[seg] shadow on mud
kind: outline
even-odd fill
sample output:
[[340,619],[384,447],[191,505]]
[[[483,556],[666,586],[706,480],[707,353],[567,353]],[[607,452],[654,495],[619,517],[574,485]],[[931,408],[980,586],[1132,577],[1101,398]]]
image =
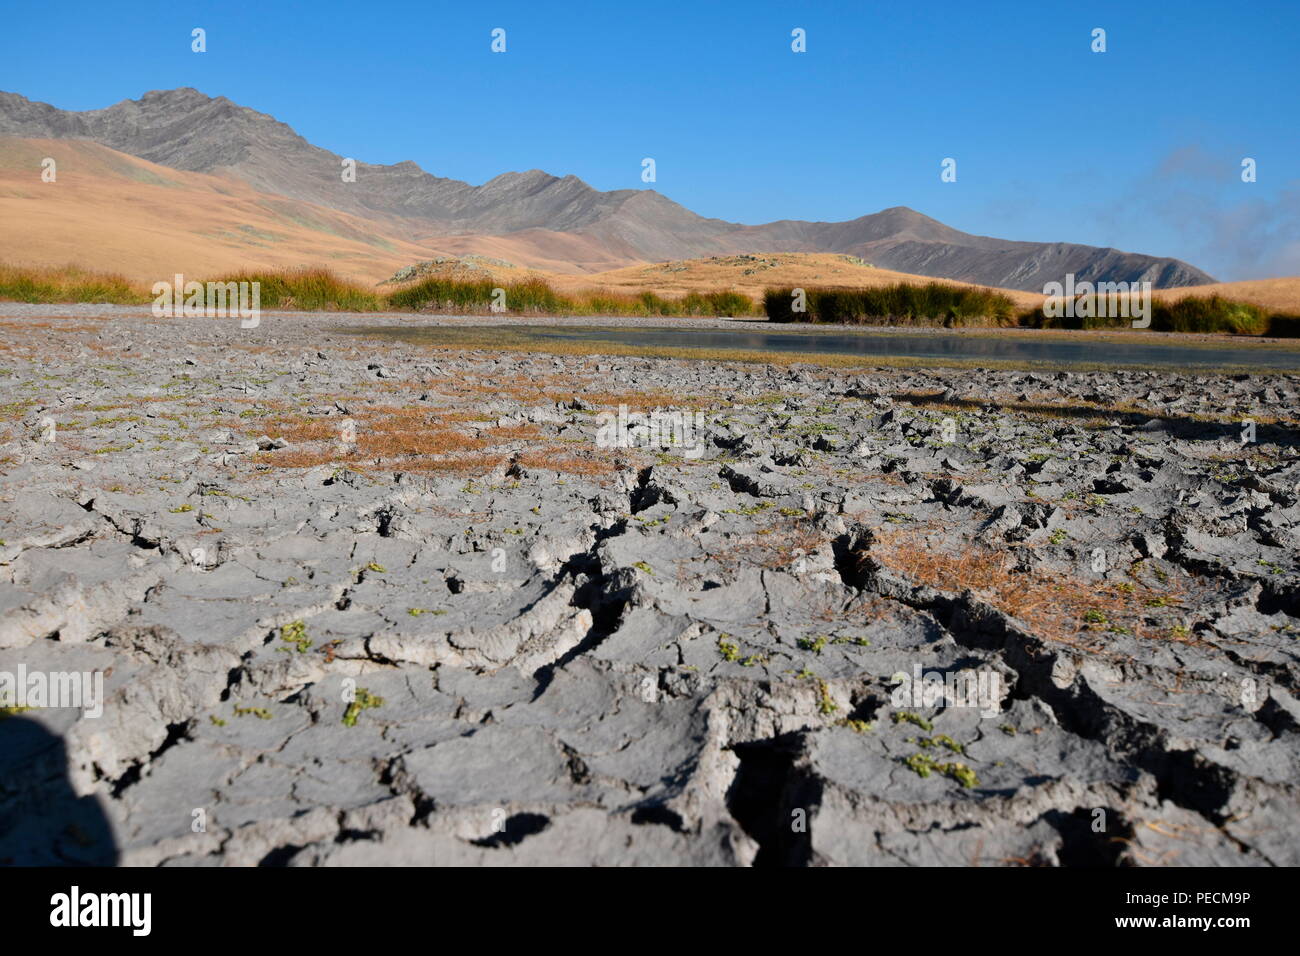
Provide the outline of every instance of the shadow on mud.
[[[1049,403],[992,401],[1000,410],[1023,414],[1037,414],[1084,420],[1104,419],[1118,421],[1124,426],[1166,431],[1172,438],[1213,442],[1225,439],[1239,441],[1243,433],[1243,424],[1249,416],[1243,415],[1241,422],[1221,422],[1201,420],[1190,416],[1116,409],[1095,405],[1058,405]],[[944,406],[976,411],[990,404],[990,399],[945,398],[945,392],[931,394],[903,393],[892,395],[893,399],[918,407],[931,406]],[[1300,446],[1300,430],[1275,423],[1261,422],[1255,425],[1254,442],[1291,447]]]
[[69,781],[66,749],[62,739],[37,721],[18,714],[0,715],[0,866],[111,866],[117,864],[119,855],[114,834],[100,798],[96,795],[78,796]]

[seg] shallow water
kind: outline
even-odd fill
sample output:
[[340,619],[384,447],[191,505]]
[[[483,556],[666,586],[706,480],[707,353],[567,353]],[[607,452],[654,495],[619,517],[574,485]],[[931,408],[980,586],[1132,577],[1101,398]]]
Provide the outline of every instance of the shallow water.
[[[1093,338],[1070,341],[1055,337],[1038,339],[1026,335],[968,334],[934,331],[920,333],[908,332],[704,330],[657,328],[572,327],[505,325],[479,328],[498,329],[515,339],[522,336],[532,341],[607,342],[626,346],[654,348],[671,347],[695,349],[917,358],[937,360],[938,364],[977,362],[1062,366],[1083,365],[1204,369],[1259,369],[1300,371],[1300,350],[1248,344],[1227,347],[1144,341],[1129,343]],[[438,327],[383,326],[365,330],[372,334],[390,334],[408,341],[436,343],[448,336],[448,331]]]

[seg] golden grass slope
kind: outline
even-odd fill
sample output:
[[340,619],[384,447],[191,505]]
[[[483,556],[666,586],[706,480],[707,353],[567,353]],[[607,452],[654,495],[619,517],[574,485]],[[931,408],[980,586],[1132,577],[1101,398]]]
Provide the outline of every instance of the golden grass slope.
[[[767,253],[728,255],[633,266],[582,277],[556,276],[551,280],[558,289],[565,291],[589,288],[625,292],[652,291],[663,296],[677,296],[692,292],[731,290],[761,301],[764,290],[771,287],[836,288],[858,289],[892,285],[902,282],[925,284],[936,281],[955,286],[972,285],[954,280],[941,280],[874,267],[853,256],[829,253]],[[1036,308],[1044,298],[1040,295],[1014,290],[1000,289],[1021,308]]]
[[1300,315],[1300,277],[1282,277],[1276,278],[1212,284],[1187,288],[1163,290],[1154,293],[1155,297],[1172,303],[1191,296],[1202,297],[1217,295],[1230,300],[1250,303],[1272,312],[1290,315]]
[[[216,275],[248,268],[275,269],[324,264],[348,279],[373,284],[407,264],[439,254],[437,249],[399,238],[400,228],[255,190],[237,180],[171,169],[85,141],[0,138],[0,260],[17,266],[60,267],[72,263],[83,268],[116,273],[147,284],[181,272],[194,277]],[[41,181],[42,158],[55,159],[58,179],[51,183]]]
[[429,237],[426,242],[457,256],[478,255],[502,259],[543,274],[587,276],[589,285],[590,275],[645,263],[623,250],[611,249],[591,236],[540,229],[529,229],[503,236],[483,235],[457,235]]

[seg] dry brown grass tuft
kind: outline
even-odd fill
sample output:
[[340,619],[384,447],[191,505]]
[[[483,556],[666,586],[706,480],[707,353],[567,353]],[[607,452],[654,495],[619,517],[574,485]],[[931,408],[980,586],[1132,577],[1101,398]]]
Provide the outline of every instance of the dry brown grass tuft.
[[380,406],[367,409],[355,417],[357,433],[356,443],[362,455],[386,459],[407,456],[438,456],[481,450],[487,444],[482,440],[441,424],[437,413],[423,408],[417,409],[391,406]]
[[1099,651],[1108,650],[1107,633],[1127,633],[1139,638],[1156,638],[1194,643],[1192,635],[1174,636],[1167,624],[1149,623],[1152,607],[1187,607],[1184,588],[1171,582],[1162,592],[1138,581],[1090,581],[1052,572],[1015,570],[1010,554],[972,548],[959,555],[950,554],[914,531],[879,532],[870,550],[870,557],[914,582],[947,591],[972,590],[1001,611],[1021,621],[1040,637]]
[[305,468],[325,464],[345,464],[359,470],[382,471],[456,471],[468,466],[470,460],[464,458],[465,453],[482,451],[489,443],[445,424],[446,418],[439,409],[392,406],[372,406],[359,408],[349,416],[355,426],[355,439],[352,445],[343,445],[343,419],[337,417],[319,418],[286,411],[282,405],[270,408],[271,415],[225,423],[252,437],[263,434],[286,439],[290,447],[258,456],[259,463],[288,468]]
[[597,478],[609,476],[620,469],[616,461],[602,457],[586,456],[575,454],[572,449],[564,446],[549,446],[537,450],[525,452],[517,456],[515,460],[524,468],[539,471],[552,471],[576,476]]
[[483,436],[494,445],[508,442],[538,440],[542,434],[539,426],[532,424],[519,424],[517,425],[501,426],[483,430]]
[[388,467],[370,470],[402,471],[413,473],[427,473],[451,475],[481,475],[503,467],[508,460],[506,456],[489,452],[482,453],[454,454],[439,458],[423,457],[408,459],[400,468]]

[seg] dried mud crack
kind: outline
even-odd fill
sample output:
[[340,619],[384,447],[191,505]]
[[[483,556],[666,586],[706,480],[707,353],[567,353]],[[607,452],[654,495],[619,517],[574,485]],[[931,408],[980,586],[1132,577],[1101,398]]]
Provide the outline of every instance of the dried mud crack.
[[[102,673],[103,714],[45,706],[0,711],[0,862],[156,865],[551,864],[1123,866],[1300,864],[1300,573],[1299,376],[831,368],[426,348],[358,339],[356,316],[277,317],[250,331],[228,322],[7,305],[0,309],[0,673]],[[598,445],[598,416],[622,406],[703,414],[702,451]]]

